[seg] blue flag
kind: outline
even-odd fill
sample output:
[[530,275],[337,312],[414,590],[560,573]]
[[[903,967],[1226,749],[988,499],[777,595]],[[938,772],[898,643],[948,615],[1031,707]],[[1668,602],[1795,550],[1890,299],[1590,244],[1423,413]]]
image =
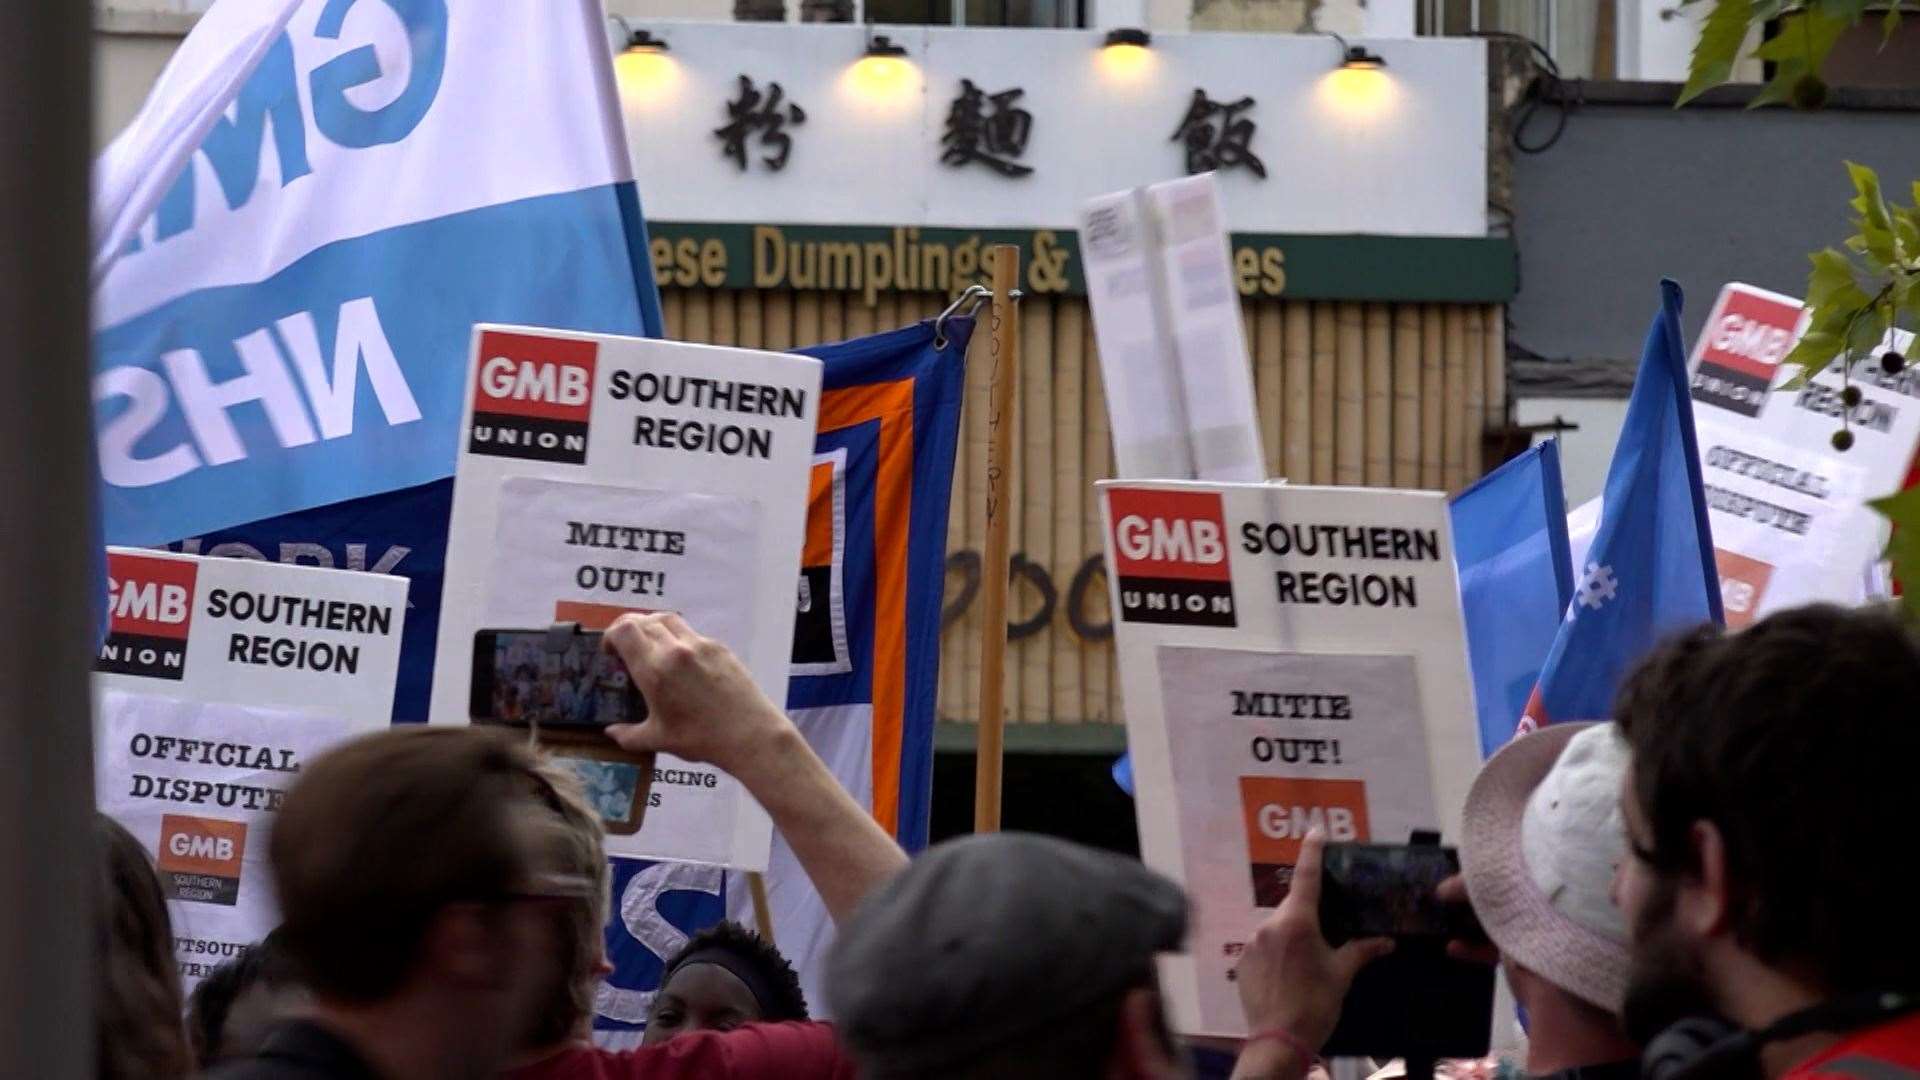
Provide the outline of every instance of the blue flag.
[[1553,722],[1610,719],[1616,690],[1624,675],[1664,637],[1706,621],[1724,622],[1700,469],[1680,326],[1681,289],[1671,281],[1662,281],[1662,305],[1649,332],[1604,491],[1602,520],[1583,567],[1578,568],[1574,595],[1522,721],[1523,730]]
[[1475,687],[1482,754],[1487,757],[1512,737],[1571,600],[1573,588],[1557,440],[1548,440],[1516,457],[1452,498],[1451,513],[1469,656]]

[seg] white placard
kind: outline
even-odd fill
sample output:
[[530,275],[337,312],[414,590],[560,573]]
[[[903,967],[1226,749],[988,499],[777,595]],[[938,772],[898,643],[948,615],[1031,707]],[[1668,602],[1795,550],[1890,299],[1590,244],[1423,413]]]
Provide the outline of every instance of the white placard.
[[94,666],[96,687],[195,701],[292,710],[346,721],[356,731],[386,727],[391,719],[407,600],[407,580],[395,576],[236,559],[203,557],[109,547],[109,633]]
[[1080,221],[1086,277],[1118,477],[1192,478],[1195,473],[1180,371],[1168,323],[1144,194],[1138,190],[1109,194],[1089,201],[1082,210]]
[[[1703,480],[1728,626],[1743,627],[1771,612],[1815,601],[1857,604],[1867,599],[1865,585],[1884,545],[1885,525],[1863,502],[1901,489],[1920,449],[1920,368],[1886,376],[1876,355],[1857,365],[1846,379],[1834,367],[1795,391],[1783,387],[1799,370],[1780,365],[1805,328],[1806,313],[1799,300],[1735,282],[1722,288],[1689,362]],[[1840,452],[1831,441],[1846,417],[1852,448]],[[1841,398],[1847,384],[1861,392],[1860,404],[1848,410]],[[1881,347],[1911,348],[1912,336],[1896,332]]]
[[[474,634],[483,629],[539,629],[561,620],[598,630],[626,611],[673,611],[736,651],[769,698],[784,701],[821,375],[819,361],[793,355],[537,329],[479,326],[475,333],[456,477],[430,720],[439,724],[468,722]],[[611,854],[680,859],[764,870],[770,841],[770,821],[734,780],[712,769],[661,756],[644,825],[634,834],[608,836]]]
[[1348,656],[1163,646],[1157,652],[1164,714],[1191,736],[1171,739],[1173,781],[1182,792],[1223,792],[1226,797],[1195,801],[1180,819],[1180,839],[1197,940],[1227,943],[1228,947],[1196,953],[1201,1016],[1233,1016],[1240,1008],[1230,974],[1239,956],[1230,946],[1246,935],[1248,907],[1271,911],[1284,898],[1303,836],[1317,824],[1333,842],[1404,842],[1416,828],[1431,828],[1434,804],[1421,706],[1411,656]]
[[1167,301],[1165,308],[1185,398],[1188,433],[1196,479],[1257,482],[1266,478],[1257,418],[1251,365],[1222,202],[1215,174],[1206,173],[1152,185],[1145,190],[1159,242],[1156,248]]
[[1122,477],[1257,482],[1265,478],[1251,367],[1218,184],[1212,172],[1095,198],[1083,208],[1081,222],[1088,284],[1118,473]]
[[100,809],[129,830],[153,855],[172,924],[175,958],[187,990],[271,930],[279,921],[268,859],[270,829],[287,790],[304,764],[357,729],[349,720],[275,708],[191,701],[107,688],[100,693],[94,785]]
[[[1439,493],[1284,485],[1108,481],[1100,484],[1116,642],[1135,779],[1143,859],[1187,888],[1196,913],[1188,953],[1162,959],[1161,974],[1176,1028],[1187,1034],[1239,1037],[1248,1031],[1227,971],[1273,896],[1306,827],[1323,823],[1336,838],[1403,844],[1413,829],[1437,829],[1447,843],[1457,842],[1464,797],[1480,761],[1446,497]],[[1256,869],[1270,888],[1256,896]]]

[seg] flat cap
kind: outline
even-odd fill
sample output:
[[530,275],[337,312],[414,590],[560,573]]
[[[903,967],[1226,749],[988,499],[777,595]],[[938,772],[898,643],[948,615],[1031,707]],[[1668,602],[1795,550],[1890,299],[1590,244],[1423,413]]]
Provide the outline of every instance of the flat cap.
[[1154,954],[1179,949],[1187,927],[1187,904],[1180,888],[1134,859],[1034,834],[1000,833],[961,838],[936,846],[915,860],[901,875],[869,897],[841,927],[827,962],[825,991],[839,1034],[858,1056],[897,1069],[958,1064],[1006,1042],[1038,1033],[1134,984],[1150,973]]

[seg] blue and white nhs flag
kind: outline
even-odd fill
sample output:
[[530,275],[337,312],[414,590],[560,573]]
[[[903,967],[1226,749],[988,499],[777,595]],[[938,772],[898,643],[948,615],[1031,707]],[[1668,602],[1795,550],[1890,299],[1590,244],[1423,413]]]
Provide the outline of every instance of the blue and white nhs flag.
[[638,335],[659,332],[658,307],[599,0],[220,0],[195,29],[129,131],[101,157],[95,188],[117,176],[129,192],[146,176],[149,197],[130,197],[96,271],[93,384],[106,542],[143,546],[442,478],[452,474],[471,325],[483,321]]

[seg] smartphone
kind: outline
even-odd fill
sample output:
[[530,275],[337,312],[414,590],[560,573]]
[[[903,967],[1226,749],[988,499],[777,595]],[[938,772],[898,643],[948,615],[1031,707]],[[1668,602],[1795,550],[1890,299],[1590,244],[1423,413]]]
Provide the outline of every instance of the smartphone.
[[1382,936],[1403,939],[1483,938],[1468,906],[1440,901],[1436,891],[1441,881],[1460,872],[1457,849],[1433,844],[1329,844],[1324,852],[1320,911],[1323,934],[1334,945],[1356,938]]
[[582,630],[575,624],[560,624],[544,629],[483,629],[475,633],[470,697],[470,717],[479,722],[592,732],[613,724],[640,723],[648,717],[647,705],[618,657],[601,649],[602,633]]

